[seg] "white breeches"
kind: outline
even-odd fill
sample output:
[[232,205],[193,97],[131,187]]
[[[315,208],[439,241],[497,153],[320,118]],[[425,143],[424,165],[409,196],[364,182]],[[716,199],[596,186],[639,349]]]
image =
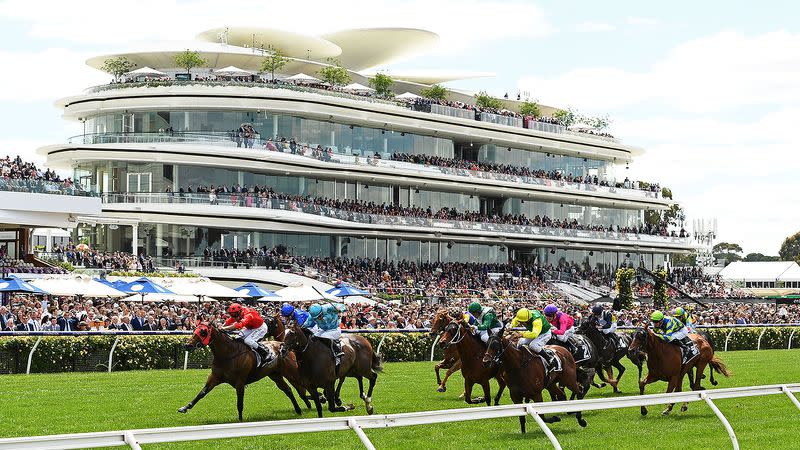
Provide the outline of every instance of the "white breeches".
[[547,332],[541,334],[536,338],[532,339],[524,338],[519,339],[519,346],[521,347],[526,345],[535,353],[539,353],[552,337],[552,333],[548,330]]
[[240,335],[245,343],[254,349],[258,349],[258,341],[262,339],[267,335],[268,329],[266,324],[262,324],[259,328],[251,329],[244,329],[240,330]]
[[554,335],[556,339],[562,342],[566,342],[574,333],[574,327],[571,327],[565,331],[564,334],[560,335]]
[[339,340],[341,336],[341,329],[337,328],[329,330],[324,330],[317,326],[311,328],[313,335],[320,338],[324,338],[334,340]]
[[503,327],[497,327],[489,330],[486,330],[478,331],[481,340],[485,343],[487,343],[491,332],[491,336],[499,332],[502,328]]

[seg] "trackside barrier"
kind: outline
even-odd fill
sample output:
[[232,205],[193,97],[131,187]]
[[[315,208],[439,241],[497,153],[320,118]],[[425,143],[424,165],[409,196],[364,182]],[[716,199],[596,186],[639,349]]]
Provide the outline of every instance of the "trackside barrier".
[[322,418],[224,424],[57,435],[9,438],[0,439],[0,449],[16,450],[21,449],[32,450],[90,448],[117,446],[127,446],[133,449],[139,449],[141,444],[192,441],[214,439],[328,431],[353,430],[368,450],[375,448],[363,430],[489,419],[532,416],[550,441],[555,449],[562,449],[557,438],[542,420],[541,415],[659,405],[669,403],[697,402],[702,401],[709,405],[728,431],[734,450],[739,448],[737,437],[724,415],[717,407],[712,400],[781,394],[790,396],[794,404],[800,409],[800,404],[794,394],[800,392],[800,384],[784,384],[720,389],[637,396],[495,406],[368,416]]

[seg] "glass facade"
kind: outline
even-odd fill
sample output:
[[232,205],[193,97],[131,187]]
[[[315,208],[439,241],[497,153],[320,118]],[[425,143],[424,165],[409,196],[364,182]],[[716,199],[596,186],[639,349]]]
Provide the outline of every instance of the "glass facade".
[[613,162],[549,154],[543,151],[539,152],[497,146],[493,144],[479,145],[468,142],[457,144],[452,140],[418,133],[402,132],[337,123],[288,115],[249,111],[150,111],[146,112],[108,114],[91,117],[86,120],[87,133],[162,133],[169,129],[176,133],[229,133],[244,124],[250,124],[262,139],[271,138],[295,138],[296,142],[334,148],[335,152],[365,156],[380,153],[385,160],[396,152],[483,161],[546,170],[559,170],[565,175],[583,176],[590,175],[606,179],[613,179],[614,166]]

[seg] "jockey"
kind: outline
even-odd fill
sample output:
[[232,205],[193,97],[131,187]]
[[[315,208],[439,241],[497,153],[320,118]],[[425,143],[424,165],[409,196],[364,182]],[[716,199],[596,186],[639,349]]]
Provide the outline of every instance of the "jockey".
[[303,326],[306,322],[308,320],[309,314],[303,310],[294,308],[290,303],[284,303],[281,309],[281,315],[288,320],[294,320],[298,325]]
[[340,362],[340,358],[343,354],[339,340],[341,336],[339,313],[347,310],[343,304],[326,303],[325,305],[315,304],[311,306],[308,312],[309,316],[301,326],[310,330],[315,337],[331,340],[331,349],[336,362],[337,370]]
[[480,339],[485,343],[488,342],[490,334],[494,335],[502,328],[502,324],[498,319],[492,307],[483,307],[477,302],[473,302],[468,307],[468,313],[475,318],[477,325],[472,325],[473,332],[479,332]]
[[694,319],[691,313],[687,310],[682,307],[677,307],[673,312],[673,316],[681,322],[687,329],[688,333],[695,334],[698,332],[696,328]]
[[606,346],[602,349],[604,353],[608,351],[615,352],[619,345],[616,334],[617,326],[615,314],[611,310],[607,311],[600,305],[595,305],[592,309],[592,314],[597,320],[598,329],[601,331],[606,339]]
[[557,307],[553,304],[548,304],[544,309],[544,314],[547,320],[552,327],[551,331],[555,338],[557,340],[564,343],[564,344],[570,352],[574,354],[574,349],[569,339],[574,333],[574,319],[566,313],[559,311]]
[[682,364],[686,364],[699,354],[693,342],[688,336],[688,331],[684,324],[675,318],[666,316],[660,311],[656,311],[651,314],[652,328],[657,337],[667,342],[675,344],[682,349]]
[[225,331],[239,330],[239,336],[243,342],[265,357],[263,360],[265,363],[268,356],[264,350],[259,346],[258,342],[265,337],[268,332],[268,328],[260,314],[254,308],[244,307],[238,303],[232,303],[228,310],[230,317],[225,321],[224,325],[221,329]]
[[522,336],[518,343],[518,347],[528,346],[532,352],[544,358],[548,367],[556,367],[555,356],[548,352],[544,352],[544,346],[552,339],[551,325],[539,311],[535,310],[532,311],[526,308],[521,308],[516,314],[511,323],[511,327],[523,326],[527,330],[522,332]]
[[477,321],[473,315],[466,311],[463,315],[463,320],[467,323],[472,326],[477,325]]

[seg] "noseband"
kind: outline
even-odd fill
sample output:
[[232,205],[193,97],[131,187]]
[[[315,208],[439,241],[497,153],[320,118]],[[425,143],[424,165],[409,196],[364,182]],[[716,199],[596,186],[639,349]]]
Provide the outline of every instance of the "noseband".
[[453,337],[447,344],[447,346],[457,344],[463,340],[466,335],[466,333],[462,332],[462,327],[461,325],[457,325],[457,330]]

